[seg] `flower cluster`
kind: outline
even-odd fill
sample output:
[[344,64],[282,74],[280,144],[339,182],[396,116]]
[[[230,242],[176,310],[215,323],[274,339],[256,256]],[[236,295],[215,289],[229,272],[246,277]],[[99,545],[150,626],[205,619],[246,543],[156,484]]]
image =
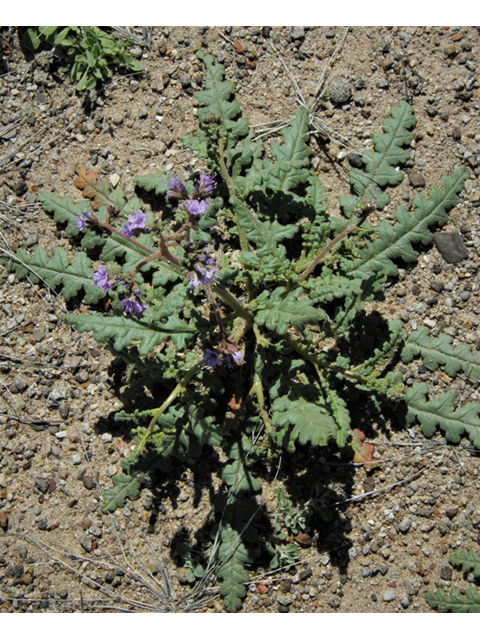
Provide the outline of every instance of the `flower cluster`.
[[135,214],[127,218],[127,224],[123,227],[123,232],[126,237],[130,238],[141,233],[149,233],[150,229],[146,227],[147,219],[147,214],[140,210],[138,210]]
[[147,309],[147,305],[141,300],[140,295],[141,293],[139,288],[134,288],[130,296],[124,300],[120,301],[119,305],[125,307],[125,312],[130,314],[139,318],[143,315],[143,312]]
[[77,222],[77,226],[81,231],[85,230],[88,224],[92,219],[92,215],[88,212],[82,212],[78,217]]
[[200,173],[199,181],[195,186],[193,192],[193,197],[189,198],[186,186],[182,182],[178,176],[174,176],[167,185],[167,196],[173,198],[185,200],[184,206],[190,215],[195,216],[199,216],[204,214],[209,210],[210,202],[207,196],[211,194],[215,186],[215,182],[214,177],[210,174],[204,173]]
[[213,284],[217,281],[216,278],[216,274],[219,270],[215,268],[209,269],[199,266],[195,272],[190,279],[190,286],[197,287],[203,285]]
[[93,279],[95,284],[100,287],[106,292],[112,289],[112,285],[108,278],[109,276],[108,269],[102,264],[95,273]]
[[[141,317],[148,306],[141,300],[141,293],[139,287],[134,287],[129,296],[119,302],[119,306],[124,307],[125,312],[133,316]],[[113,287],[112,280],[110,279],[108,270],[106,266],[100,265],[94,274],[93,279],[95,284],[106,292],[110,291]],[[123,278],[117,275],[113,280],[115,285],[121,285],[131,290],[131,284]]]
[[242,352],[235,343],[228,344],[223,343],[216,349],[207,348],[204,350],[203,359],[207,366],[214,368],[225,363],[230,367],[232,363],[239,365],[243,363],[244,356]]

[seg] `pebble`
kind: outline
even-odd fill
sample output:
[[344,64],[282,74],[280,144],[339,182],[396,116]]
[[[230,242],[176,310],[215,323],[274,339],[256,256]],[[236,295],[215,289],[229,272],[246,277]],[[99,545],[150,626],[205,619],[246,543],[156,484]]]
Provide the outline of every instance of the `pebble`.
[[94,480],[92,476],[88,474],[84,474],[82,477],[82,482],[86,489],[90,490],[93,489],[94,485]]
[[110,175],[109,179],[112,186],[113,187],[115,188],[118,184],[120,180],[120,176],[116,173],[114,173]]
[[93,543],[92,539],[88,536],[84,536],[80,539],[80,543],[83,548],[86,552],[91,552],[93,547]]
[[452,567],[448,565],[445,565],[441,567],[440,572],[440,578],[446,581],[451,581],[453,576],[453,571]]
[[412,522],[407,518],[405,516],[397,526],[396,528],[398,532],[404,533],[404,534],[408,532],[412,524]]
[[426,184],[424,176],[417,170],[413,169],[408,172],[408,176],[410,184],[414,187],[417,188],[421,188],[425,187]]
[[468,257],[468,252],[464,242],[459,232],[457,231],[453,231],[451,232],[435,232],[433,235],[435,244],[445,261],[452,263],[460,262],[462,260]]
[[382,597],[383,601],[388,602],[395,600],[396,596],[396,591],[392,588],[388,588],[383,592]]
[[291,35],[292,39],[301,39],[305,37],[305,30],[303,26],[295,26],[293,27],[292,27],[290,35]]
[[329,86],[329,97],[331,102],[335,105],[343,104],[347,102],[351,99],[352,93],[352,85],[345,77],[341,76],[336,76],[331,82]]

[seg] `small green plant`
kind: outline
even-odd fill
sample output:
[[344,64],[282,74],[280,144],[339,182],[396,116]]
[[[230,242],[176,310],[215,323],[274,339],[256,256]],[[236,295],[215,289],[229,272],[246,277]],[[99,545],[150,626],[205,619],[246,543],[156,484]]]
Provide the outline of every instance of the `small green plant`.
[[[451,375],[460,371],[474,381],[480,376],[479,355],[462,346],[454,346],[446,336],[431,337],[423,329],[408,335],[397,318],[388,322],[365,313],[365,303],[380,298],[386,280],[397,275],[397,258],[412,264],[418,257],[418,247],[432,242],[432,228],[447,222],[447,210],[455,205],[468,174],[464,168],[457,168],[426,196],[416,195],[411,209],[399,205],[394,224],[371,225],[368,213],[390,204],[385,188],[399,184],[404,177],[399,168],[408,158],[416,119],[411,105],[401,101],[374,139],[374,149],[363,152],[364,168],[350,171],[351,194],[340,196],[341,215],[329,215],[324,187],[312,168],[308,112],[302,108],[269,151],[255,140],[234,96],[235,84],[224,80],[224,69],[209,56],[198,54],[206,66],[206,89],[198,93],[200,132],[186,140],[209,168],[186,179],[161,173],[136,177],[139,194],[147,192],[156,211],[147,211],[138,197],[127,201],[121,188],[113,191],[92,172],[81,170],[76,184],[85,197],[80,202],[43,191],[40,202],[83,248],[71,262],[65,249],[57,248],[50,257],[41,247],[32,255],[21,248],[7,263],[19,275],[41,280],[60,290],[64,297],[92,305],[92,312],[67,314],[66,322],[92,335],[130,365],[130,395],[116,418],[131,423],[136,448],[106,494],[105,511],[112,511],[138,496],[145,474],[156,469],[172,472],[172,461],[198,459],[214,450],[220,453],[217,471],[221,486],[213,493],[209,561],[185,558],[190,580],[202,574],[204,567],[214,567],[227,611],[240,610],[245,593],[249,565],[267,555],[272,567],[296,560],[293,532],[302,532],[315,518],[330,519],[328,488],[312,475],[292,502],[282,490],[275,515],[266,513],[260,497],[274,470],[297,451],[318,451],[327,444],[352,449],[359,460],[371,460],[372,453],[350,417],[363,396],[377,412],[397,407],[405,425],[417,420],[428,436],[438,427],[455,443],[465,434],[480,448],[479,404],[469,402],[458,408],[450,392],[433,399],[425,383],[415,383],[406,393],[396,363],[422,357],[430,367],[444,366]],[[141,384],[152,387],[154,402],[139,403]]]
[[[466,613],[480,613],[480,593],[471,588],[466,589],[464,594],[460,593],[457,589],[453,589],[447,594],[440,588],[435,592],[428,592],[425,597],[429,605],[433,608],[437,608],[439,612]],[[462,570],[464,573],[473,575],[477,580],[480,578],[480,554],[473,550],[468,551],[460,551],[454,553],[450,556],[449,561],[451,565]]]
[[48,46],[55,49],[55,53],[62,59],[62,71],[70,73],[72,81],[76,83],[76,89],[80,91],[94,89],[97,85],[105,82],[112,77],[112,69],[116,67],[123,67],[134,72],[142,72],[142,65],[140,61],[136,60],[125,49],[134,45],[132,41],[120,41],[115,39],[100,28],[87,26],[81,27],[74,26],[64,27],[49,26],[27,29],[23,37],[24,45],[35,51],[41,47]]

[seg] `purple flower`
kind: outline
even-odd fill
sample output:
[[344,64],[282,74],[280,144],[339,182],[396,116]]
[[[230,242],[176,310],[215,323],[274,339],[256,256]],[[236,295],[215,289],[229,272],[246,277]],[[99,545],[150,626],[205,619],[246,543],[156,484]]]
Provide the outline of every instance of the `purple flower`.
[[236,364],[241,364],[243,361],[243,353],[239,350],[237,351],[236,351],[232,354],[233,360],[234,360]]
[[128,238],[130,238],[135,235],[142,230],[147,233],[151,230],[145,227],[147,220],[147,214],[140,210],[139,210],[133,215],[128,217],[127,223],[124,227],[123,232]]
[[215,182],[214,178],[211,174],[201,173],[200,176],[200,182],[196,185],[195,189],[195,193],[201,197],[203,197],[211,193],[215,187]]
[[204,263],[209,266],[215,266],[216,264],[215,260],[208,254],[205,254],[204,259]]
[[85,213],[81,213],[78,217],[77,223],[77,227],[83,232],[86,228],[88,221],[92,219],[92,215],[87,212],[83,212]]
[[140,297],[140,293],[139,289],[136,289],[129,298],[122,300],[118,305],[125,307],[125,312],[133,316],[142,317],[143,311],[147,309],[147,305],[142,301]]
[[207,348],[204,353],[203,358],[206,364],[214,368],[222,364],[222,361],[217,352]]
[[208,200],[201,201],[193,199],[186,201],[185,206],[188,212],[192,215],[201,215],[205,213],[208,209],[210,205]]
[[112,284],[109,282],[108,277],[109,276],[108,269],[102,264],[94,274],[93,279],[95,284],[100,287],[106,292],[112,288]]
[[202,267],[198,267],[198,271],[190,280],[190,285],[196,287],[203,285],[211,284],[216,282],[216,274],[218,271],[218,269],[206,269]]
[[174,176],[167,185],[167,196],[169,197],[178,198],[183,197],[186,193],[186,186],[181,182],[180,177]]

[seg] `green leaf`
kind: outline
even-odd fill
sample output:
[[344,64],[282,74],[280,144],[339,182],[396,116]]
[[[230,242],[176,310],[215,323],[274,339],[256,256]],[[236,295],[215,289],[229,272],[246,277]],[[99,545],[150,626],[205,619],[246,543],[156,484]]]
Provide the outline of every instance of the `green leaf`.
[[79,293],[83,287],[85,294],[84,300],[86,304],[95,304],[105,295],[104,291],[93,283],[93,271],[90,267],[92,262],[85,253],[79,251],[71,264],[67,253],[64,249],[58,247],[50,258],[42,247],[37,247],[33,256],[21,248],[10,262],[10,267],[16,271],[19,277],[24,277],[28,275],[33,282],[43,281],[53,289],[62,286],[61,293],[67,300]]
[[480,613],[480,594],[473,589],[467,589],[464,597],[457,589],[452,589],[447,595],[441,588],[435,592],[429,592],[425,594],[425,598],[428,604],[433,608],[438,608],[439,612],[443,613],[447,612],[458,613]]
[[463,188],[465,182],[469,175],[467,170],[463,168],[454,170],[451,176],[443,177],[443,189],[433,187],[429,201],[419,193],[414,199],[415,211],[410,213],[402,206],[398,207],[396,214],[397,223],[393,226],[386,222],[381,222],[376,231],[378,239],[361,252],[361,257],[353,262],[348,271],[354,277],[360,277],[367,278],[379,271],[390,276],[396,276],[399,270],[392,260],[400,258],[408,263],[417,259],[418,254],[412,245],[421,243],[426,245],[432,242],[433,236],[428,227],[435,225],[443,225],[447,220],[446,210],[458,203],[458,194]]
[[453,566],[458,567],[465,573],[472,573],[476,578],[480,578],[480,554],[473,549],[469,551],[460,550],[455,552],[450,556],[449,561]]
[[480,377],[480,353],[472,350],[470,346],[464,344],[452,345],[453,337],[442,333],[435,337],[431,337],[429,330],[425,327],[421,327],[409,335],[401,354],[403,362],[408,363],[417,357],[421,357],[425,366],[432,370],[437,370],[438,366],[443,366],[445,371],[449,376],[453,377],[461,370],[472,382],[476,382]]
[[43,207],[46,211],[54,213],[54,221],[68,224],[66,231],[69,236],[76,236],[81,232],[77,226],[78,217],[81,213],[90,212],[90,204],[87,200],[83,200],[76,203],[70,196],[60,197],[53,193],[43,191],[39,193],[38,200],[42,203]]
[[222,471],[221,476],[229,486],[233,488],[235,494],[245,491],[255,492],[261,490],[261,484],[260,480],[254,478],[250,473],[247,467],[243,464],[242,460],[238,459],[227,465]]
[[147,191],[154,191],[156,195],[165,195],[167,191],[167,180],[163,171],[160,171],[153,174],[139,175],[134,178],[134,182],[141,188]]
[[313,153],[307,143],[309,136],[309,115],[307,110],[303,108],[298,110],[290,126],[282,131],[283,145],[271,144],[271,152],[276,161],[272,163],[265,163],[261,174],[263,187],[275,191],[287,191],[295,189],[299,185],[309,181],[310,173],[308,169],[310,162],[309,157]]
[[429,390],[427,384],[422,382],[414,384],[405,394],[405,401],[408,405],[407,420],[408,425],[417,419],[424,434],[428,437],[432,436],[437,427],[443,431],[446,439],[457,444],[466,432],[474,445],[480,449],[480,403],[470,402],[462,405],[455,409],[455,398],[452,392],[443,393],[437,398],[427,400]]
[[220,116],[226,127],[232,128],[235,125],[231,121],[237,117],[241,112],[241,107],[238,101],[231,99],[235,92],[235,83],[231,81],[223,81],[225,71],[223,66],[219,64],[215,65],[213,56],[203,54],[203,51],[196,54],[204,62],[207,72],[205,84],[205,90],[196,93],[196,97],[200,104],[206,105],[198,110],[198,115],[200,120],[204,120],[207,114]]
[[114,486],[104,492],[104,503],[102,506],[102,511],[106,512],[108,511],[112,512],[124,506],[127,498],[135,500],[139,497],[141,485],[138,477],[125,474],[115,475],[112,479]]
[[255,321],[261,326],[265,325],[268,330],[275,331],[280,335],[285,334],[290,325],[300,330],[309,324],[314,324],[324,319],[326,316],[324,311],[313,306],[309,298],[305,295],[304,290],[300,287],[286,295],[287,287],[277,287],[270,295],[270,291],[264,291],[255,301]]
[[140,355],[148,355],[154,348],[170,338],[175,342],[178,349],[182,349],[195,332],[188,324],[176,316],[172,317],[164,324],[150,325],[145,321],[122,315],[104,315],[100,313],[89,315],[85,314],[81,315],[68,314],[65,319],[68,324],[76,326],[79,332],[92,331],[96,340],[100,342],[107,342],[112,341],[113,348],[117,351],[121,351],[133,345],[138,345]]
[[350,173],[350,181],[357,197],[340,197],[340,204],[344,207],[346,215],[352,215],[359,202],[373,201],[379,209],[383,209],[389,202],[391,198],[381,189],[386,186],[394,186],[403,180],[403,173],[398,169],[398,165],[407,162],[410,152],[402,147],[409,145],[414,136],[412,130],[416,122],[413,109],[407,102],[401,101],[397,107],[392,108],[391,114],[392,118],[385,120],[383,124],[384,134],[374,134],[373,140],[375,151],[367,150],[363,152],[362,159],[365,165],[365,170],[353,168]]
[[241,609],[243,600],[246,595],[246,588],[245,584],[249,579],[248,571],[245,569],[244,565],[249,559],[247,550],[236,530],[227,522],[221,525],[221,542],[218,554],[219,560],[222,562],[216,572],[217,577],[222,581],[219,588],[220,595],[222,596],[225,607],[229,612],[235,612]]
[[326,446],[331,439],[335,440],[340,447],[345,445],[349,429],[347,424],[339,425],[321,402],[312,402],[303,397],[299,397],[293,400],[285,395],[276,399],[272,404],[272,424],[283,429],[277,435],[280,444],[290,451],[294,450],[293,443],[297,440],[302,444],[311,444],[315,446]]

